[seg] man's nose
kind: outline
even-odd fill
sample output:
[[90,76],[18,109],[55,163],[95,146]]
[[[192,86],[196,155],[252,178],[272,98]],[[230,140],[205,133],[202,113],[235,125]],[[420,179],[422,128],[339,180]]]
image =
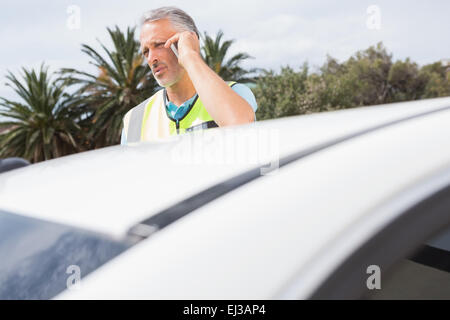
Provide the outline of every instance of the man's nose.
[[147,58],[147,62],[150,67],[152,66],[159,61],[159,58],[155,55],[155,51],[153,50],[149,50],[148,53]]

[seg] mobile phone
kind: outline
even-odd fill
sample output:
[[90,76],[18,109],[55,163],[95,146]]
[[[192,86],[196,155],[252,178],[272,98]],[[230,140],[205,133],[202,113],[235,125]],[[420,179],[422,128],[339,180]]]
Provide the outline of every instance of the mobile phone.
[[178,51],[175,45],[175,44],[172,43],[170,46],[170,47],[174,53],[177,58],[178,58]]

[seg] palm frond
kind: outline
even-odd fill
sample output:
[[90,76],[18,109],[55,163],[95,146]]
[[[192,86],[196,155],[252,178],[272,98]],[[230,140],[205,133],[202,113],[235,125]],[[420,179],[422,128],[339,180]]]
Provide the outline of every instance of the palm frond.
[[234,42],[234,40],[223,40],[224,33],[220,30],[219,30],[214,39],[205,32],[201,37],[203,44],[201,50],[203,58],[210,68],[225,80],[244,81],[252,81],[252,79],[249,75],[255,70],[248,71],[240,67],[241,63],[247,59],[252,58],[248,53],[240,53],[236,54],[226,61],[225,60],[228,54],[230,48]]

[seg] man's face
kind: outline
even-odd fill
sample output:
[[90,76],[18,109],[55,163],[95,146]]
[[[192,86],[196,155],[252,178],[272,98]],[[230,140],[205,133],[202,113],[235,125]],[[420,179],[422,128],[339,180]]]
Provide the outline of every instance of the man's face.
[[164,48],[164,45],[167,40],[178,32],[172,25],[168,19],[163,19],[146,23],[142,26],[140,36],[141,49],[154,76],[160,86],[165,87],[169,87],[178,82],[182,77],[185,71],[179,64],[178,60],[173,52],[170,48]]

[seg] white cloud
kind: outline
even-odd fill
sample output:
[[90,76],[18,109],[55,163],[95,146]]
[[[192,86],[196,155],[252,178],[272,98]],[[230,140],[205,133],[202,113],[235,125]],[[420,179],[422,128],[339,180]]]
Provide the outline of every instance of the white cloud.
[[[193,16],[200,30],[213,35],[220,29],[224,31],[225,39],[236,39],[230,50],[230,55],[242,51],[249,53],[255,59],[248,60],[243,66],[278,69],[279,66],[288,64],[296,68],[306,61],[313,65],[323,64],[327,53],[343,61],[352,54],[380,41],[399,59],[409,57],[422,64],[450,57],[450,45],[446,39],[450,38],[450,21],[447,16],[450,9],[450,2],[444,0],[429,2],[400,0],[393,2],[382,0],[375,2],[381,8],[381,30],[370,30],[366,28],[367,7],[374,3],[370,0],[324,1],[272,0],[268,1],[246,0],[212,1],[194,0],[175,0],[169,3],[163,0],[107,1],[68,0],[54,1],[47,0],[33,1],[18,0],[3,2],[0,14],[0,38],[2,42],[0,65],[0,76],[4,75],[7,69],[18,71],[21,66],[29,67],[38,66],[44,61],[54,69],[64,66],[88,69],[88,58],[80,52],[81,43],[87,43],[99,49],[96,39],[100,39],[107,47],[111,45],[106,29],[117,24],[121,27],[136,25],[143,11],[169,4],[181,7]],[[81,8],[81,29],[69,30],[66,26],[68,16],[67,7],[74,4]],[[1,86],[0,96],[11,95]]]

